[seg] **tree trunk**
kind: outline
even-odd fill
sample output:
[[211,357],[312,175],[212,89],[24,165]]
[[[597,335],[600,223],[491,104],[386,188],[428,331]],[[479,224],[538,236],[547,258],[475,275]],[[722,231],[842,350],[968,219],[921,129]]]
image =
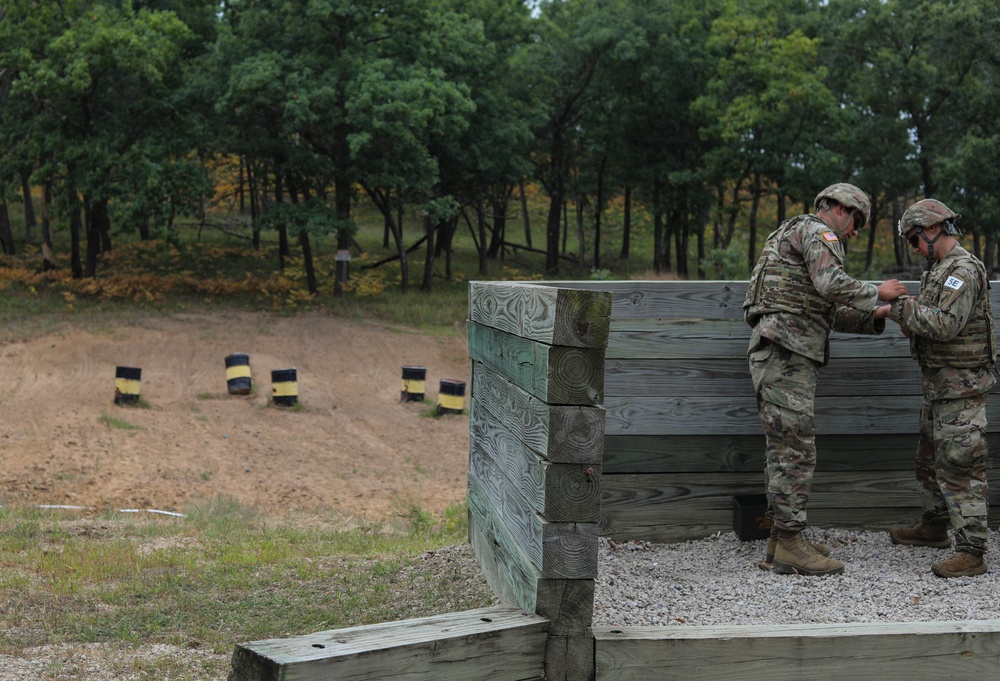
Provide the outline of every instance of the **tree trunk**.
[[100,240],[100,253],[106,253],[112,251],[112,244],[110,234],[110,214],[108,210],[108,199],[102,199],[99,203],[99,209],[97,227]]
[[98,223],[99,217],[94,214],[100,210],[88,197],[84,195],[84,228],[86,240],[86,247],[83,274],[85,278],[96,278],[97,261],[100,250],[100,237]]
[[48,271],[54,268],[54,253],[50,213],[51,205],[52,180],[46,179],[43,185],[43,194],[42,198],[43,204],[41,225],[42,239],[42,253],[43,261],[42,265],[43,271]]
[[434,234],[438,226],[437,224],[432,224],[430,216],[425,214],[423,219],[426,237],[426,253],[421,291],[428,292],[432,291],[433,281],[434,253],[435,252],[434,239]]
[[528,247],[532,247],[532,239],[530,223],[530,218],[523,177],[518,182],[522,215],[524,227],[525,238],[525,242]]
[[8,206],[7,202],[0,202],[0,246],[2,246],[3,253],[7,255],[15,255],[16,251],[9,217]]
[[486,235],[487,229],[486,225],[485,210],[482,198],[477,199],[476,211],[478,235],[478,240],[480,245],[479,252],[479,275],[486,276],[488,272],[488,249],[486,243]]
[[303,255],[304,268],[306,274],[308,291],[312,295],[316,295],[318,291],[317,281],[311,247],[310,237],[308,231],[303,229],[299,233],[299,240]]
[[34,235],[34,230],[37,223],[31,191],[30,180],[30,172],[22,171],[20,174],[22,194],[24,203],[24,243],[27,244],[33,243]]
[[761,195],[761,189],[758,176],[755,176],[752,191],[752,199],[749,220],[748,271],[752,271],[758,257],[756,244],[757,236],[757,216]]
[[69,215],[69,255],[70,267],[73,271],[73,279],[83,279],[83,266],[80,260],[80,234],[83,230],[83,222],[80,218],[83,208],[76,199],[71,199],[72,203]]
[[362,188],[383,215],[384,220],[388,221],[389,228],[395,242],[400,263],[401,285],[401,291],[404,295],[409,292],[408,262],[406,252],[402,242],[401,231],[393,220],[392,215],[391,190],[383,192],[369,187],[362,182]]
[[623,226],[622,241],[620,253],[620,258],[626,261],[629,257],[630,251],[631,221],[632,189],[631,186],[627,186],[624,191],[623,222]]

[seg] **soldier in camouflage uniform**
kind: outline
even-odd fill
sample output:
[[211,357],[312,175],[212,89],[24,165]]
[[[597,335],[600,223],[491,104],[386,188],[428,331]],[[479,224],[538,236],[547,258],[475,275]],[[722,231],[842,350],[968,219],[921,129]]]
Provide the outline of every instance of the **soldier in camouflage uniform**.
[[801,533],[807,525],[806,509],[816,460],[814,429],[814,403],[818,369],[828,362],[830,330],[864,333],[881,333],[890,307],[878,301],[890,301],[907,291],[896,279],[877,285],[853,279],[844,270],[844,241],[853,237],[870,219],[870,203],[867,196],[856,186],[840,183],[826,188],[815,198],[813,214],[798,216],[782,223],[767,239],[751,277],[744,305],[745,319],[753,328],[748,349],[749,366],[767,442],[765,480],[772,531],[766,558],[778,573],[816,575],[843,573],[843,562],[829,558],[830,547],[805,541]]
[[923,396],[916,466],[922,509],[921,522],[912,527],[893,527],[890,532],[892,543],[943,548],[950,547],[949,524],[954,531],[956,550],[952,558],[932,564],[932,572],[941,577],[971,576],[986,573],[988,489],[986,471],[988,448],[985,434],[987,393],[995,382],[996,347],[987,273],[982,262],[957,243],[961,232],[954,223],[959,216],[938,200],[924,199],[907,208],[897,229],[928,262],[917,298],[903,296],[892,304],[890,316],[910,339],[911,354],[920,364]]

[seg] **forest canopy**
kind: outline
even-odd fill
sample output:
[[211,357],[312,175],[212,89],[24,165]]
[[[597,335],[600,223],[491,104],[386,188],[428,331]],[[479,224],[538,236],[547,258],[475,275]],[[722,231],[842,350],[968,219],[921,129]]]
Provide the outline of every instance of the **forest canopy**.
[[[964,216],[960,224],[992,272],[996,267],[1000,209],[1000,5],[984,0],[392,0],[7,0],[0,9],[0,246],[7,255],[32,242],[51,266],[54,232],[68,233],[71,276],[93,279],[117,237],[170,238],[180,219],[245,225],[256,248],[263,230],[277,233],[282,259],[299,247],[310,293],[323,284],[312,265],[312,245],[322,239],[349,253],[359,211],[376,211],[408,286],[407,254],[424,248],[424,288],[428,288],[435,258],[447,257],[459,225],[472,233],[481,270],[510,247],[540,254],[546,277],[629,259],[632,230],[641,214],[652,239],[650,269],[683,277],[746,277],[764,236],[788,216],[810,211],[815,193],[833,182],[852,181],[873,197],[872,229],[862,234],[869,271],[878,237],[890,244],[892,267],[901,272],[909,266],[906,244],[892,237],[900,213],[917,198],[936,197]],[[545,205],[535,241],[524,216],[529,195]],[[621,215],[611,253],[605,221],[611,204]],[[11,227],[13,211],[23,218],[23,233]]]

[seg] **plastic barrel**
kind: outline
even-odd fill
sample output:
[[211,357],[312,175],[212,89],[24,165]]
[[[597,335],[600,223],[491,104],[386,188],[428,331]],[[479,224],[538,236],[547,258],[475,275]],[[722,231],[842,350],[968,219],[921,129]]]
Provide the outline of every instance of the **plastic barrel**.
[[252,387],[251,372],[249,364],[249,355],[241,353],[236,353],[225,357],[227,386],[229,394],[238,395],[245,395],[251,393]]
[[272,371],[272,401],[279,406],[294,406],[297,402],[297,370],[293,368],[291,369],[281,369]]
[[465,402],[465,387],[466,383],[463,381],[448,379],[441,379],[437,405],[437,414],[446,414],[450,413],[459,414],[463,413]]
[[134,405],[139,402],[141,381],[141,368],[118,366],[116,368],[115,391],[115,404],[124,405]]
[[425,394],[425,390],[426,368],[422,366],[404,366],[402,368],[402,386],[400,398],[400,402],[417,401],[423,401]]

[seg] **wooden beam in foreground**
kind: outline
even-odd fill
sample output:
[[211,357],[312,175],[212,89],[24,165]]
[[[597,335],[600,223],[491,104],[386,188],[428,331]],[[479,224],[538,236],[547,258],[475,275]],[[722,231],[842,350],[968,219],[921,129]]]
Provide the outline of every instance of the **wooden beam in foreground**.
[[545,618],[513,608],[492,607],[429,617],[326,631],[290,638],[255,641],[237,645],[232,658],[228,681],[317,681],[350,680],[464,681],[468,679],[489,679],[493,681],[539,681],[544,678],[544,663],[549,624]]
[[594,628],[596,655],[596,681],[649,681],[657,679],[696,679],[706,681],[765,678],[771,681],[792,681],[836,679],[879,679],[883,681],[912,681],[916,679],[993,679],[1000,664],[1000,620],[943,622],[737,626]]

